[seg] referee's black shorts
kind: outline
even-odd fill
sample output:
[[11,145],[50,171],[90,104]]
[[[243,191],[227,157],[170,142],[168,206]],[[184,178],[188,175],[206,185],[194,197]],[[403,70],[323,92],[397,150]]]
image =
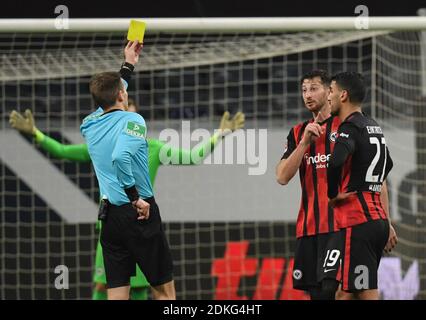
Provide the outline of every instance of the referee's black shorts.
[[117,206],[110,204],[107,220],[103,222],[101,234],[101,239],[107,284],[108,288],[113,288],[130,285],[130,278],[136,274],[136,265],[137,263],[152,287],[167,283],[173,279],[173,264],[170,249],[162,225],[159,209],[153,197],[144,200],[150,203],[150,217],[146,220],[137,220],[138,215],[137,212],[130,203],[125,205]]

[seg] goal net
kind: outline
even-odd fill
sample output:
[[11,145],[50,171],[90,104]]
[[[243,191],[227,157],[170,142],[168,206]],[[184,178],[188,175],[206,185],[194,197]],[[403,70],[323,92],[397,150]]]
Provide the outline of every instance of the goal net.
[[[426,125],[425,74],[426,36],[420,31],[383,31],[371,30],[313,31],[253,29],[249,31],[219,29],[178,31],[148,28],[141,57],[128,88],[129,96],[134,99],[147,123],[149,137],[158,138],[163,129],[170,128],[179,132],[189,124],[191,129],[204,128],[211,132],[218,127],[223,112],[243,111],[246,116],[246,131],[252,130],[256,138],[254,162],[248,157],[230,164],[212,165],[211,158],[219,152],[224,142],[217,146],[212,156],[199,166],[161,166],[156,181],[155,190],[174,257],[177,298],[183,299],[305,299],[303,292],[292,290],[292,267],[295,243],[295,223],[300,196],[297,180],[284,189],[275,182],[275,166],[282,155],[286,137],[291,126],[310,117],[302,102],[299,83],[301,76],[312,69],[325,69],[331,74],[341,71],[359,71],[367,78],[368,92],[363,111],[375,116],[383,127],[395,165],[388,180],[392,216],[399,238],[398,246],[380,267],[381,298],[404,299],[426,298],[426,184]],[[90,299],[98,233],[95,227],[99,190],[91,164],[58,160],[36,146],[33,141],[12,129],[8,122],[10,112],[15,109],[21,112],[28,108],[33,111],[37,127],[43,132],[65,144],[83,143],[78,130],[82,119],[94,110],[88,86],[91,76],[97,72],[118,71],[123,60],[126,32],[123,28],[107,32],[94,29],[76,32],[72,30],[37,32],[32,32],[0,32],[0,299]],[[69,269],[69,288],[58,290],[55,286],[55,268],[62,265]],[[256,165],[260,174],[248,174]],[[267,129],[265,142],[261,138],[262,129]]]

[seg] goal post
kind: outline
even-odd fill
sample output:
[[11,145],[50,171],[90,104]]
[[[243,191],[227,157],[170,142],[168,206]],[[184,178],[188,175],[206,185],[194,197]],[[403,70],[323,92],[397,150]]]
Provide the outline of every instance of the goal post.
[[131,19],[137,19],[145,21],[147,26],[147,33],[156,32],[190,33],[199,32],[213,33],[258,32],[324,31],[329,30],[355,30],[360,29],[359,24],[360,19],[368,20],[368,30],[386,30],[393,31],[422,30],[426,28],[426,21],[424,17],[310,17],[244,18],[238,17],[232,18],[97,18],[68,19],[67,28],[56,28],[56,19],[1,19],[0,24],[0,32],[24,33],[29,32],[49,32],[126,32]]
[[[282,154],[286,136],[291,126],[310,116],[303,105],[299,85],[301,75],[315,68],[327,69],[331,74],[346,70],[364,73],[369,90],[363,109],[374,116],[383,127],[395,165],[389,177],[391,212],[399,237],[399,245],[382,267],[382,298],[401,299],[426,298],[426,188],[424,176],[424,162],[426,127],[424,87],[425,70],[422,65],[426,17],[368,17],[368,29],[357,29],[360,17],[298,18],[142,18],[147,24],[143,50],[128,90],[147,122],[149,136],[156,139],[163,128],[183,129],[182,121],[190,121],[191,129],[204,128],[211,131],[216,128],[224,111],[246,113],[246,129],[267,129],[267,155],[265,175],[248,176],[252,163],[225,165],[163,166],[159,169],[155,190],[174,256],[177,296],[181,299],[234,299],[246,297],[250,299],[302,299],[304,294],[291,290],[291,273],[295,242],[295,223],[301,191],[296,181],[284,189],[275,182],[274,169]],[[73,163],[55,158],[42,151],[30,140],[18,134],[9,126],[8,115],[14,108],[21,112],[28,108],[32,110],[39,129],[64,143],[82,143],[78,129],[82,119],[94,109],[87,85],[92,75],[99,72],[118,70],[121,63],[130,19],[69,19],[69,29],[55,29],[55,19],[0,19],[0,299],[90,299],[97,233],[94,226],[99,189],[90,163]],[[54,268],[59,265],[69,266],[70,290],[56,290]],[[52,197],[60,186],[65,189],[62,197]],[[246,274],[237,273],[245,263],[249,268]],[[400,274],[401,283],[388,282]],[[227,273],[225,266],[231,266],[235,272]]]

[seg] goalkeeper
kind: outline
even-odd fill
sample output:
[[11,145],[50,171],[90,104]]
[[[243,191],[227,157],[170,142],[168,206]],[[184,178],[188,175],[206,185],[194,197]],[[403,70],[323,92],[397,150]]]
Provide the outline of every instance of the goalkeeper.
[[[154,139],[147,139],[149,156],[148,161],[150,179],[153,186],[158,169],[161,164],[160,157],[160,151],[163,147],[167,148],[168,156],[173,155],[178,155],[179,162],[178,165],[188,163],[183,163],[182,159],[190,159],[190,165],[199,164],[213,149],[220,138],[237,129],[243,128],[245,119],[243,112],[238,112],[231,120],[229,112],[225,112],[222,117],[219,129],[205,144],[199,147],[196,153],[200,160],[197,162],[192,159],[191,154],[191,150],[173,148],[161,141]],[[44,150],[56,158],[79,162],[87,162],[91,161],[86,144],[80,144],[64,145],[46,135],[36,128],[33,116],[30,110],[26,110],[24,116],[14,110],[10,113],[10,122],[12,127],[25,134],[33,137],[38,145]],[[93,280],[95,284],[93,295],[93,300],[107,300],[106,285],[106,280],[103,261],[101,241],[98,241],[96,252],[96,262]],[[149,284],[139,267],[136,265],[136,275],[132,277],[130,282],[131,290],[130,292],[132,300],[145,300],[148,298]],[[133,101],[129,98],[129,111],[138,112],[137,107]],[[100,220],[98,226],[98,230],[100,226]]]

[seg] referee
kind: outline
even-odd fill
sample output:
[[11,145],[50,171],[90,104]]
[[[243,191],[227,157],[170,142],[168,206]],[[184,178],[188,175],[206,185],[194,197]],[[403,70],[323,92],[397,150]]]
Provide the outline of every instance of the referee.
[[120,72],[106,72],[95,75],[90,82],[90,91],[98,109],[84,119],[80,129],[86,141],[99,184],[102,201],[99,217],[103,222],[101,237],[109,300],[129,300],[130,278],[135,275],[137,263],[151,285],[154,299],[175,299],[175,291],[173,279],[173,265],[170,249],[162,225],[159,209],[155,201],[148,168],[148,145],[146,139],[147,128],[143,117],[136,113],[128,112],[128,95],[126,90],[125,69],[132,73],[143,45],[136,42],[128,42],[125,51],[126,60]]

